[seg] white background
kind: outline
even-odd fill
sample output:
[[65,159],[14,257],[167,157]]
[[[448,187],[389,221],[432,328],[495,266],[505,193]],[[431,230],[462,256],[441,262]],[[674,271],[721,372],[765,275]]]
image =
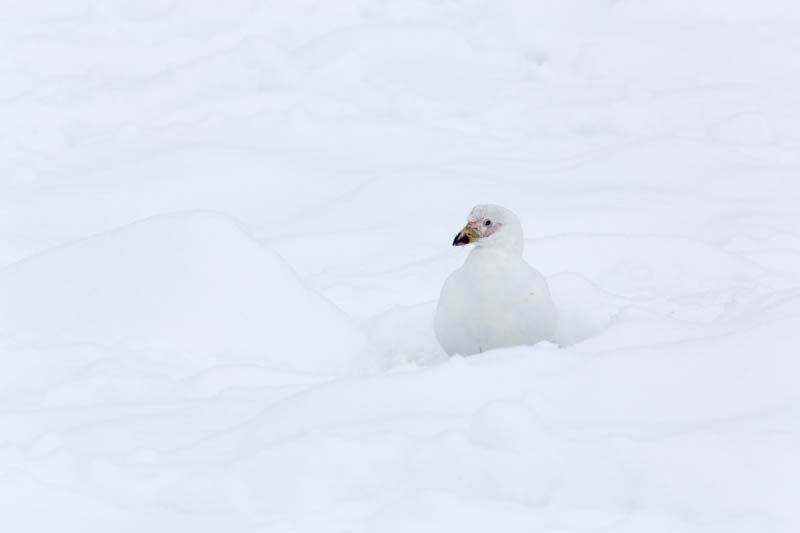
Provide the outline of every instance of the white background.
[[[0,531],[530,532],[796,532],[800,527],[800,445],[797,383],[800,372],[800,6],[795,0],[339,1],[4,0],[0,13]],[[547,276],[562,316],[558,342],[447,359],[434,339],[431,322],[441,282],[466,256],[449,244],[475,203],[500,203],[519,214],[527,236],[525,258]]]

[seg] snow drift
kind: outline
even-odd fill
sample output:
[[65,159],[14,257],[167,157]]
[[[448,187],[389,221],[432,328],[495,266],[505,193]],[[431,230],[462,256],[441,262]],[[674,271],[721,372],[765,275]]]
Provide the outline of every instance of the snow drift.
[[365,344],[356,325],[326,300],[304,286],[277,254],[246,236],[234,221],[218,214],[197,212],[158,216],[42,253],[0,270],[0,343],[39,349],[67,345],[114,350],[123,349],[169,365],[185,364],[187,369],[196,370],[210,364],[250,362],[277,369],[337,374],[352,369]]
[[[800,64],[800,4],[793,0],[460,1],[398,0],[172,2],[155,0],[6,0],[0,20],[0,532],[33,532],[434,532],[795,533],[800,530],[800,452],[798,389],[800,330]],[[466,256],[449,245],[470,207],[491,201],[518,213],[527,237],[525,259],[547,277],[562,320],[557,343],[494,351],[469,358],[446,358],[430,328],[441,284]]]

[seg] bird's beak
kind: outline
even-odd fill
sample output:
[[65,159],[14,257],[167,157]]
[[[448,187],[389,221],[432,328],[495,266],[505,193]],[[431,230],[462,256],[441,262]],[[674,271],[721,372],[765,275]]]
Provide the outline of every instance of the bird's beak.
[[479,230],[471,223],[465,226],[455,237],[453,241],[453,246],[460,246],[472,243],[476,240],[481,236]]

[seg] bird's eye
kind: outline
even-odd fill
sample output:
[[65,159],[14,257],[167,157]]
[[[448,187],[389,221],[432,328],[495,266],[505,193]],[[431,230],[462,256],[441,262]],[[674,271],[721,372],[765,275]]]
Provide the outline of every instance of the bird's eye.
[[484,224],[486,226],[490,226],[492,221],[487,219]]

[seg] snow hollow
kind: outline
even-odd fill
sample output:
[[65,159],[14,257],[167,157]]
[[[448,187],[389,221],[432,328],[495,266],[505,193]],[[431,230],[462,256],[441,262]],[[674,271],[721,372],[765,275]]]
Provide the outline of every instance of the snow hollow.
[[[466,1],[204,2],[7,0],[0,16],[0,530],[12,532],[198,531],[321,532],[647,532],[792,533],[800,530],[800,392],[800,98],[800,6],[791,1]],[[449,246],[473,205],[499,203],[518,213],[526,236],[525,259],[547,277],[561,318],[555,341],[448,359],[435,339],[432,324],[439,289],[469,251]]]

